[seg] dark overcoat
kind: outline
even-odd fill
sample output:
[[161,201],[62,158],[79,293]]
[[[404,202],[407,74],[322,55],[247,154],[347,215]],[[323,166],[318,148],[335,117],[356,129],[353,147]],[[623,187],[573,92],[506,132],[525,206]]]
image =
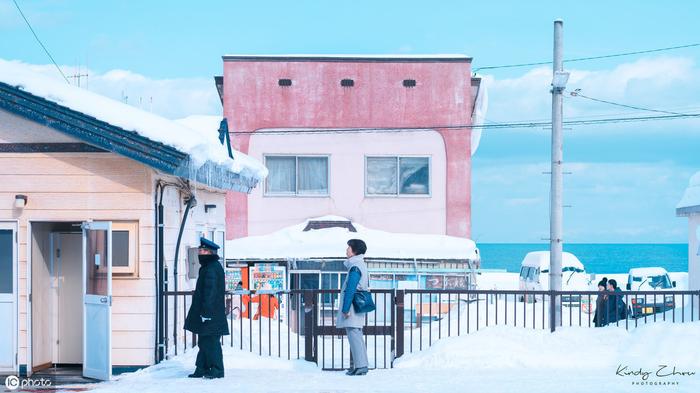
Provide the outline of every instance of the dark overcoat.
[[[192,298],[192,302],[185,321],[184,329],[200,335],[213,335],[220,336],[229,334],[229,330],[225,310],[225,274],[223,268],[216,258],[208,258],[208,261],[204,261],[200,258],[201,264],[195,290]],[[211,319],[203,322],[202,317]]]

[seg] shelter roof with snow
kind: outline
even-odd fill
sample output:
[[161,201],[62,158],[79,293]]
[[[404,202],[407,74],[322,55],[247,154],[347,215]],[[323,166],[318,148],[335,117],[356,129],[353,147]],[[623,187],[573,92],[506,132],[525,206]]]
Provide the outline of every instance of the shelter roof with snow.
[[679,216],[686,216],[695,213],[700,213],[700,170],[692,176],[681,200],[676,207],[676,214]]
[[215,188],[245,192],[250,192],[267,174],[267,170],[261,163],[237,151],[230,158],[226,147],[218,141],[218,124],[213,129],[193,127],[164,118],[112,99],[102,96],[33,71],[28,65],[0,59],[0,108],[56,130],[84,142],[95,149],[113,152],[147,165],[164,173],[188,179]]
[[463,238],[441,235],[394,233],[370,229],[342,217],[328,216],[312,219],[264,236],[253,236],[226,241],[226,260],[244,260],[248,259],[267,260],[344,258],[348,240],[355,238],[365,241],[368,249],[365,255],[367,259],[410,259],[433,260],[479,260],[479,252],[472,240]]

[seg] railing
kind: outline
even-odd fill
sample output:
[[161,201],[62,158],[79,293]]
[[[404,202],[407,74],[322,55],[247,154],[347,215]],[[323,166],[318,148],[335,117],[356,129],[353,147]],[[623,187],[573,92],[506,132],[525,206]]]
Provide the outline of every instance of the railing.
[[[507,326],[554,331],[558,327],[594,327],[600,325],[630,328],[659,321],[680,322],[699,320],[700,291],[634,291],[612,292],[580,291],[466,290],[421,290],[417,289],[397,290],[372,290],[377,309],[366,316],[364,332],[370,366],[374,368],[393,368],[393,361],[405,353],[423,350],[443,338],[469,334],[491,326]],[[322,369],[337,370],[349,367],[352,361],[344,330],[335,327],[340,290],[311,290],[269,291],[239,291],[226,293],[226,304],[230,335],[222,337],[222,344],[262,355],[290,359],[303,359],[317,363]],[[196,346],[197,336],[183,330],[183,323],[191,301],[192,292],[164,292],[163,303],[168,337],[164,338],[167,358]],[[624,301],[626,313],[620,316],[616,307],[597,311],[596,304],[599,296],[606,296],[608,300],[617,302],[617,295]],[[561,319],[555,322],[557,308]]]

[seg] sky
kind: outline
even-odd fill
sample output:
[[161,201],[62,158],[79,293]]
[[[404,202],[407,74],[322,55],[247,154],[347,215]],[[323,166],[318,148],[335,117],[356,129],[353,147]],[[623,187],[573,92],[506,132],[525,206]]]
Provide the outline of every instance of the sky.
[[[548,61],[552,56],[552,20],[564,19],[564,58],[585,57],[700,43],[700,1],[651,2],[629,1],[325,1],[160,1],[16,0],[66,76],[88,73],[81,86],[173,119],[195,114],[222,114],[212,76],[221,74],[223,54],[394,54],[460,53],[472,56],[474,69],[487,66]],[[565,182],[564,241],[582,243],[687,242],[687,219],[675,217],[675,208],[692,174],[700,170],[700,120],[679,120],[566,127],[564,139]],[[473,162],[472,237],[478,242],[540,242],[549,237],[549,176],[550,132],[546,129],[486,129]],[[571,74],[564,102],[565,119],[654,115],[658,113],[621,108],[568,95],[577,88],[586,96],[640,107],[684,113],[700,113],[700,46],[684,49],[565,64]],[[484,78],[489,94],[488,123],[548,119],[551,113],[551,65],[478,71]],[[41,72],[61,77],[24,23],[11,0],[0,0],[0,58],[32,64]]]

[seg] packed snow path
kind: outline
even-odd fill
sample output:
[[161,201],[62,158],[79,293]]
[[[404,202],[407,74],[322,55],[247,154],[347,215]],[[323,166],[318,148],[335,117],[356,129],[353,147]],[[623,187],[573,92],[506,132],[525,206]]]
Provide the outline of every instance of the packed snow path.
[[[120,376],[113,381],[92,386],[96,393],[128,392],[155,393],[196,392],[201,393],[254,392],[466,392],[590,392],[602,390],[620,392],[659,391],[700,392],[700,322],[682,324],[658,323],[628,331],[612,328],[563,328],[553,334],[543,331],[501,326],[487,328],[466,336],[443,339],[425,351],[406,355],[397,361],[394,369],[370,371],[366,377],[349,377],[340,372],[322,371],[314,364],[303,361],[264,357],[224,346],[226,377],[220,380],[187,379],[187,375],[193,370],[196,350],[144,370]],[[641,376],[616,376],[619,367],[626,367],[623,371],[648,371],[652,374],[644,381]],[[668,365],[661,374],[671,373],[675,365],[676,372],[694,372],[694,375],[659,377],[655,375],[661,365]],[[657,386],[638,386],[634,382],[648,382]]]

